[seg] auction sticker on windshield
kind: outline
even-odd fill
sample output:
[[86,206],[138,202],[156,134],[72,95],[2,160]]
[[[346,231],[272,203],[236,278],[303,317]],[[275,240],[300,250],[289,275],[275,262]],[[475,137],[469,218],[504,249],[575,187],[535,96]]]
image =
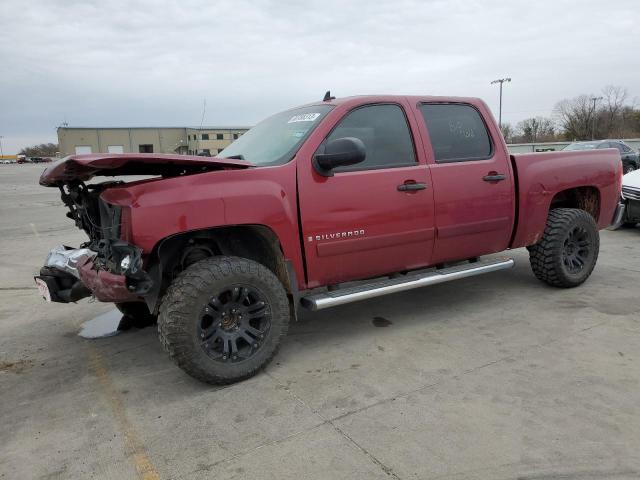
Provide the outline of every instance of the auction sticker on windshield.
[[312,122],[316,120],[321,114],[322,113],[308,113],[306,114],[302,114],[293,116],[287,123],[304,122]]

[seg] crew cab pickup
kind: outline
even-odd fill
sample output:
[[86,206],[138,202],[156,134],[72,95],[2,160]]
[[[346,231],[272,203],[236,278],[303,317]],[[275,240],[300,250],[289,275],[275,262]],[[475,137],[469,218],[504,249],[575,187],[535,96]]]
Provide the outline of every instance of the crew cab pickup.
[[[534,275],[555,287],[574,287],[585,281],[594,269],[599,249],[599,231],[622,217],[620,153],[614,149],[510,155],[488,106],[480,99],[424,96],[364,96],[339,99],[326,95],[324,100],[279,113],[258,124],[215,157],[144,154],[98,154],[70,156],[48,167],[41,176],[40,185],[59,188],[70,218],[88,234],[88,241],[75,249],[61,246],[52,250],[36,281],[44,298],[57,302],[72,302],[87,296],[113,303],[140,322],[157,323],[160,340],[176,364],[195,378],[212,383],[229,383],[253,375],[273,357],[299,307],[317,310],[386,294],[512,267],[513,259],[481,256],[527,246]],[[110,181],[96,181],[101,177],[117,177]]]

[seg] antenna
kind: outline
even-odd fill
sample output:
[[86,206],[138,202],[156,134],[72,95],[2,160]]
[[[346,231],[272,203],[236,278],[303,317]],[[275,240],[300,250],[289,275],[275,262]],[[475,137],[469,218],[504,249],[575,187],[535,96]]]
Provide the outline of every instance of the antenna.
[[200,125],[200,130],[202,130],[202,127],[205,116],[206,110],[206,98],[204,98],[203,101],[203,107],[201,120]]
[[323,100],[324,101],[330,101],[336,98],[335,96],[331,96],[331,94],[329,90],[325,93]]

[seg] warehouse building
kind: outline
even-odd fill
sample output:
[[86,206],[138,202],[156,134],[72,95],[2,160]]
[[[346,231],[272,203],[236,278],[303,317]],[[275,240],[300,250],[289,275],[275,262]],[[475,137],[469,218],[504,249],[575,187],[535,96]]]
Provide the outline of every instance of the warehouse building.
[[57,129],[58,140],[61,156],[76,154],[99,153],[151,153],[206,154],[215,155],[247,131],[249,127],[204,127],[200,128],[178,127],[109,127],[105,128],[87,127],[72,127],[64,126]]

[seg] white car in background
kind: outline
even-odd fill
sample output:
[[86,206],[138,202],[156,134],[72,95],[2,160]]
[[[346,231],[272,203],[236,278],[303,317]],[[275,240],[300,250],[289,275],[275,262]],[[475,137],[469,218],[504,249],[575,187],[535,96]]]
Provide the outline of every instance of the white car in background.
[[622,189],[622,200],[625,205],[625,211],[619,226],[623,226],[630,227],[634,226],[640,222],[640,170],[636,170],[623,176]]

